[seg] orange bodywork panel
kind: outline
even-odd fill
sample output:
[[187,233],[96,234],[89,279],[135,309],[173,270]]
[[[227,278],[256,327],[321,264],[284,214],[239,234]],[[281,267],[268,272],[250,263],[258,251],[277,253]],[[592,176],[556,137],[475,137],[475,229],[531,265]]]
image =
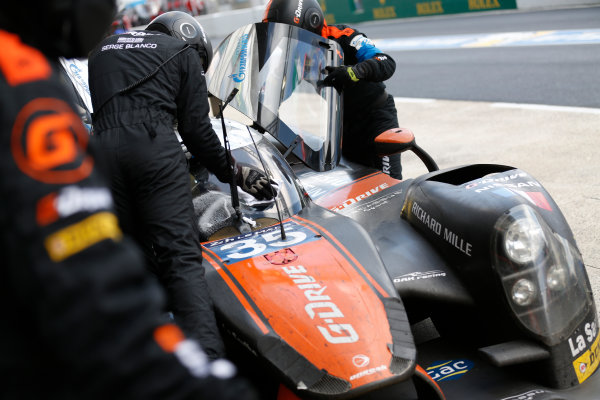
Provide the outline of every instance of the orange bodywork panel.
[[317,199],[316,203],[322,206],[330,209],[334,211],[340,211],[357,203],[371,196],[398,184],[402,182],[381,172],[376,172],[337,189]]
[[[374,281],[343,246],[315,223],[296,217],[285,222],[287,239],[283,241],[275,229],[262,234],[223,240],[204,244],[208,260],[217,270],[265,335],[271,330],[319,369],[326,370],[329,374],[348,381],[353,388],[394,376],[388,369],[393,358],[389,347],[392,341],[388,319],[380,296],[385,296],[385,291]],[[253,310],[252,305],[260,309],[264,322]]]

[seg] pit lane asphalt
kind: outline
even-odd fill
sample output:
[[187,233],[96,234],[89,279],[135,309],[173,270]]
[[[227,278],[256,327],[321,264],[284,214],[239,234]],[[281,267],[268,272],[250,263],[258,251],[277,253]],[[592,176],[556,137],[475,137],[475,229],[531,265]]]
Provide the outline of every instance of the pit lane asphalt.
[[[470,163],[496,163],[517,167],[538,179],[558,204],[570,225],[583,258],[598,306],[600,299],[600,226],[598,220],[600,213],[600,123],[600,108],[584,108],[526,105],[502,103],[396,98],[400,126],[411,129],[415,135],[417,143],[433,156],[441,169]],[[421,162],[411,153],[403,153],[403,178],[415,177],[427,172]]]

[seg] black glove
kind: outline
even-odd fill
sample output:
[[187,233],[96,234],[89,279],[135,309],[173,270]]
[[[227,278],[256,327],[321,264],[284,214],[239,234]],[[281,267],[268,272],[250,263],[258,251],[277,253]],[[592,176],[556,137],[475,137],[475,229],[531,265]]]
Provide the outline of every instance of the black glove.
[[358,82],[358,78],[354,70],[349,66],[345,66],[344,65],[337,67],[327,66],[325,68],[328,73],[327,77],[323,81],[324,86],[333,86],[340,94],[345,86],[346,85],[351,82]]
[[252,195],[258,200],[272,200],[277,194],[276,183],[268,178],[265,174],[249,165],[238,163],[236,166],[236,184],[244,191]]

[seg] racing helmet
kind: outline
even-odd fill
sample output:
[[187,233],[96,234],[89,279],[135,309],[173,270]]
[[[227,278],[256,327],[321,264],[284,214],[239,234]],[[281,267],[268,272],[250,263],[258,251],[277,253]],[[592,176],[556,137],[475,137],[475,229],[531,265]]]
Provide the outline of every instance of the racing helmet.
[[318,0],[270,0],[265,11],[263,22],[271,22],[284,23],[290,25],[294,25],[320,35],[324,25],[325,18]]
[[148,31],[156,31],[164,33],[193,45],[197,50],[202,60],[202,65],[205,72],[208,68],[213,56],[212,46],[210,41],[201,25],[193,16],[181,11],[172,11],[161,14],[156,18],[144,29]]
[[0,28],[18,34],[22,41],[39,49],[47,55],[53,57],[63,56],[69,58],[87,56],[88,52],[103,38],[108,31],[116,13],[116,7],[115,0],[32,0],[28,2],[8,0],[1,0],[0,5]]

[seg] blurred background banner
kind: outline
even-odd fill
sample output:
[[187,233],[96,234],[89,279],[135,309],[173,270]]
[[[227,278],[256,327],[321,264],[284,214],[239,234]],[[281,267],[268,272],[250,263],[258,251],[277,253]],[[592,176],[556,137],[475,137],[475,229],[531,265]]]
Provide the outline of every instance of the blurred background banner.
[[341,23],[370,21],[384,19],[415,17],[435,15],[485,11],[517,8],[517,0],[435,0],[431,1],[415,0],[319,0],[326,15],[327,23]]
[[[600,5],[600,0],[319,0],[328,24],[345,23],[349,24],[372,21],[454,14],[475,13],[479,12],[517,9],[522,10]],[[240,26],[261,21],[268,0],[118,0],[120,11],[113,25],[112,33],[117,33],[146,25],[155,17],[165,12],[175,10],[184,11],[195,16],[211,38],[221,39]]]

